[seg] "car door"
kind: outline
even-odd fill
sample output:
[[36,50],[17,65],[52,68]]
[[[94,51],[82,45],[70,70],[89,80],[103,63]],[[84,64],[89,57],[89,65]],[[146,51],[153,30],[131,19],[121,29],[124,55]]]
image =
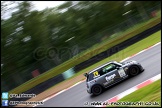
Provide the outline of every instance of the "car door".
[[103,72],[106,74],[102,75],[102,79],[103,85],[105,87],[111,86],[110,85],[119,80],[120,80],[121,77],[120,76],[118,70],[117,70],[115,65],[113,63],[108,65],[104,67],[103,68]]

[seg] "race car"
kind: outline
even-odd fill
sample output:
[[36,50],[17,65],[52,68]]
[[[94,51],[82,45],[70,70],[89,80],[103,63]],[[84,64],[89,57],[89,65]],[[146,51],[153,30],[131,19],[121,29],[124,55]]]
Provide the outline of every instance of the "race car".
[[88,73],[84,73],[84,75],[86,78],[87,92],[90,94],[96,95],[100,95],[105,87],[106,88],[107,88],[117,83],[118,83],[127,78],[135,76],[144,71],[144,69],[141,65],[141,64],[136,61],[132,60],[133,61],[126,62],[122,62],[112,61],[105,64],[93,70]]

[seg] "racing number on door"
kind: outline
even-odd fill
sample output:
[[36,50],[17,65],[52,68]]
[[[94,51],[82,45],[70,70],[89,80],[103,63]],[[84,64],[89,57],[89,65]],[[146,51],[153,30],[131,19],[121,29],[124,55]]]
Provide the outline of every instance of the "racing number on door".
[[126,74],[123,68],[120,68],[118,71],[118,72],[121,78],[122,77],[126,76]]

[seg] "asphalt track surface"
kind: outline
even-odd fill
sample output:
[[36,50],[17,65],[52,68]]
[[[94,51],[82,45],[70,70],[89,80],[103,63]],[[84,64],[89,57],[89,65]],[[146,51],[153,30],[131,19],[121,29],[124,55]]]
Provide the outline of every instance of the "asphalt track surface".
[[130,59],[126,60],[127,61],[131,60],[135,60],[139,62],[145,69],[145,71],[137,76],[134,77],[126,80],[108,89],[98,96],[93,96],[87,93],[86,88],[86,84],[87,83],[83,82],[64,92],[44,102],[44,105],[39,105],[35,107],[89,107],[90,105],[89,106],[85,106],[84,103],[87,102],[101,101],[103,102],[115,96],[140,83],[160,73],[161,73],[161,42],[160,44],[144,52],[139,54],[140,55],[135,56]]

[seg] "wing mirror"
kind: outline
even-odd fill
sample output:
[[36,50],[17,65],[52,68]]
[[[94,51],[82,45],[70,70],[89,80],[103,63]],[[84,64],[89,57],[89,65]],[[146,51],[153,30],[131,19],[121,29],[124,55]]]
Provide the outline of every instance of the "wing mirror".
[[87,77],[89,75],[86,73],[84,73],[84,76]]

